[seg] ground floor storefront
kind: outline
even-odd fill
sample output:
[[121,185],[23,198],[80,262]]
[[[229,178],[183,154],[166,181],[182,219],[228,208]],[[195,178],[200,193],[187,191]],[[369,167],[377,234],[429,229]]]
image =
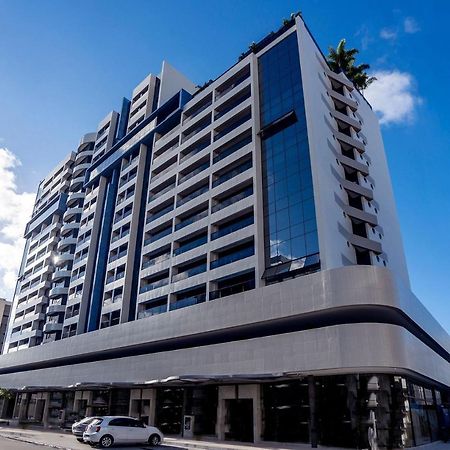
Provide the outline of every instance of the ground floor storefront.
[[191,438],[199,437],[230,441],[253,442],[268,441],[309,443],[335,447],[368,448],[372,438],[380,448],[396,448],[417,446],[442,439],[449,424],[448,407],[450,398],[448,392],[401,376],[374,374],[352,374],[328,376],[290,376],[268,379],[234,377],[219,379],[197,377],[181,379],[174,378],[141,385],[80,385],[57,389],[27,388],[14,392],[10,399],[0,400],[0,417],[24,424],[40,424],[46,427],[67,427],[82,417],[96,415],[129,415],[158,426],[165,435],[175,435]]

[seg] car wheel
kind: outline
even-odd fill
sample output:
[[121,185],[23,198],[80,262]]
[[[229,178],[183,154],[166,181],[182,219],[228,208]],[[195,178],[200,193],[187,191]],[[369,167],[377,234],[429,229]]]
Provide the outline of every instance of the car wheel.
[[158,434],[154,434],[150,436],[148,442],[151,446],[158,446],[160,444],[161,440],[160,436]]
[[77,438],[77,441],[80,442],[84,442],[83,438]]
[[112,436],[110,435],[105,435],[100,439],[99,443],[101,448],[109,448],[113,446],[114,442],[114,440]]

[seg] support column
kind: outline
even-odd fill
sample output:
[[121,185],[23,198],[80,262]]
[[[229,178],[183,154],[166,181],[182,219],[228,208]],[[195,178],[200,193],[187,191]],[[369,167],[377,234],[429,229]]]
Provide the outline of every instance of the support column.
[[318,444],[317,427],[316,400],[316,393],[314,376],[310,375],[312,376],[308,376],[309,405],[310,417],[310,442],[312,448],[317,448]]

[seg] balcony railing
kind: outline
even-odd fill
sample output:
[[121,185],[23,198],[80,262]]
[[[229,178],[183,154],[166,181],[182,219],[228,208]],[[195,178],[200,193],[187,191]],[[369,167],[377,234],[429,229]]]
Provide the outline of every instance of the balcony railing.
[[180,174],[178,183],[179,185],[184,182],[190,179],[201,172],[205,170],[210,167],[209,161],[207,161],[199,166],[195,169],[191,171],[184,175]]
[[189,134],[184,134],[182,140],[183,143],[190,139],[192,137],[196,134],[200,133],[200,132],[211,124],[211,115],[209,114],[206,119],[202,119],[192,130],[187,130]]
[[232,263],[246,258],[254,255],[254,247],[248,247],[229,254],[225,256],[220,257],[216,260],[211,262],[211,269],[213,269]]
[[171,204],[167,206],[159,211],[155,213],[154,213],[148,217],[147,218],[146,222],[147,224],[152,222],[152,221],[156,220],[174,209],[174,206],[172,202]]
[[244,81],[249,78],[250,74],[246,73],[247,74],[243,75],[235,80],[234,81],[234,82],[221,91],[216,90],[216,100],[217,100],[225,95],[233,89]]
[[240,220],[230,224],[211,234],[211,240],[214,240],[244,228],[254,223],[254,217],[252,216]]
[[144,241],[144,245],[148,245],[172,233],[172,227],[170,227],[152,235]]
[[169,259],[170,258],[170,254],[165,254],[151,259],[147,261],[144,261],[142,265],[142,269],[143,269],[154,266],[155,265],[161,262],[163,262]]
[[123,186],[133,179],[137,176],[137,173],[135,173],[131,175],[124,179],[121,179],[119,183],[119,188]]
[[172,276],[172,282],[175,282],[180,281],[199,274],[203,273],[207,270],[207,266],[206,263],[205,263],[185,271]]
[[149,317],[163,313],[167,312],[167,303],[162,305],[157,306],[138,312],[138,319]]
[[227,125],[218,132],[216,133],[214,137],[214,141],[216,141],[223,137],[246,122],[251,119],[251,113],[249,112],[240,118]]
[[210,101],[208,101],[208,102],[197,109],[190,115],[185,117],[184,120],[184,124],[185,124],[189,122],[194,118],[196,117],[202,112],[211,106],[212,102]]
[[140,287],[139,293],[144,293],[161,287],[165,286],[169,284],[169,279],[167,278],[155,282],[144,285]]
[[124,237],[129,235],[130,234],[130,230],[129,229],[125,232],[122,232],[124,233],[112,237],[111,242],[112,243],[116,242],[118,240],[123,238]]
[[200,294],[198,295],[189,297],[182,299],[170,304],[169,307],[170,311],[175,310],[194,305],[202,303],[206,301],[206,294]]
[[190,158],[196,154],[200,152],[210,145],[210,140],[202,142],[201,143],[197,145],[193,148],[186,154],[181,157],[180,162],[181,163]]
[[211,212],[215,212],[220,211],[220,210],[236,203],[245,198],[250,197],[250,195],[253,195],[253,186],[250,186],[243,191],[238,194],[234,195],[219,203],[218,204],[211,207]]
[[232,170],[225,173],[215,180],[214,180],[212,184],[213,188],[227,181],[244,172],[252,167],[252,163],[251,159]]
[[216,112],[215,119],[216,120],[223,116],[241,104],[251,96],[251,93],[249,88],[247,92],[243,95],[239,96],[239,98],[235,99],[229,103],[222,109],[221,110]]
[[114,276],[111,276],[106,279],[106,284],[110,284],[111,283],[119,280],[125,277],[125,271],[119,273]]
[[108,263],[110,263],[116,261],[116,260],[121,258],[127,254],[128,249],[124,249],[126,250],[123,250],[117,254],[111,255],[108,261]]
[[177,207],[181,206],[201,195],[204,193],[208,192],[209,188],[208,185],[206,185],[192,192],[186,196],[182,198],[177,201]]
[[151,195],[148,201],[148,203],[149,203],[157,199],[166,193],[174,189],[175,185],[175,183],[169,185],[156,193]]
[[186,252],[190,250],[200,246],[206,243],[208,239],[207,236],[205,236],[190,242],[188,244],[182,245],[173,251],[173,255],[176,256]]
[[120,215],[115,217],[114,224],[115,224],[124,219],[130,215],[131,215],[132,211],[132,209],[130,209],[124,213]]
[[253,137],[249,136],[248,137],[238,142],[227,148],[221,152],[216,156],[213,159],[213,164],[214,164],[218,162],[230,155],[234,153],[248,144],[252,142],[252,138]]
[[208,210],[207,210],[192,216],[191,216],[183,220],[175,225],[175,231],[176,231],[185,227],[202,219],[208,216]]
[[250,280],[244,282],[229,286],[224,287],[215,291],[211,291],[209,296],[210,300],[214,300],[220,298],[231,295],[244,292],[255,288],[255,280]]

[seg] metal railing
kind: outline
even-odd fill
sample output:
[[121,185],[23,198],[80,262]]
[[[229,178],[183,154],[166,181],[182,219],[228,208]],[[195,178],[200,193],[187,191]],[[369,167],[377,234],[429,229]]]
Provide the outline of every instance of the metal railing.
[[212,186],[213,188],[227,181],[244,172],[252,167],[252,161],[250,160],[233,169],[227,172],[220,176],[215,180],[213,181]]
[[169,305],[169,309],[170,311],[175,310],[194,305],[202,303],[206,301],[206,294],[199,294],[199,295],[188,297],[177,301]]
[[187,244],[183,245],[173,250],[173,255],[176,256],[198,247],[206,243],[208,239],[207,236],[205,236],[190,242]]
[[251,217],[247,217],[230,224],[211,234],[211,240],[214,240],[244,228],[254,223],[254,218],[252,215]]
[[246,258],[254,255],[254,247],[246,247],[248,248],[241,249],[235,252],[229,254],[225,256],[220,257],[216,260],[211,262],[210,265],[211,269],[214,269]]

